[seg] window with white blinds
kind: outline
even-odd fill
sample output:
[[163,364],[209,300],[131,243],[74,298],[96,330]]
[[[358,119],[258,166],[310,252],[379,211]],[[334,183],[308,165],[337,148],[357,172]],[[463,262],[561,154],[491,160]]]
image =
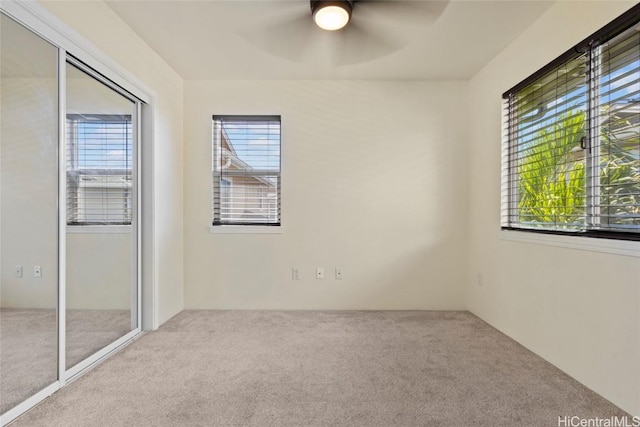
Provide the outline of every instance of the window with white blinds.
[[132,212],[131,207],[132,179],[132,124],[130,115],[79,114],[68,114],[67,122],[67,225],[130,225]]
[[640,18],[640,8],[636,7],[504,94],[504,130],[502,188],[502,228],[585,235],[593,237],[640,239],[640,33],[637,29]]
[[213,226],[238,225],[280,226],[280,186],[281,181],[280,158],[281,137],[280,130],[280,116],[224,116],[214,115],[213,122]]

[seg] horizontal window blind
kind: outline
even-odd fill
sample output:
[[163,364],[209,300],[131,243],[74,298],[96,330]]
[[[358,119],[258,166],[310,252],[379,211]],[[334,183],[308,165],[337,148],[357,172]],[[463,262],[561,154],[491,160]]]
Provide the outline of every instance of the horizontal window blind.
[[[615,28],[599,30],[598,37],[572,50],[505,94],[504,111],[502,189],[502,227],[507,228],[572,233],[599,237],[640,238],[640,33],[635,29],[640,17],[640,8],[633,8],[633,19],[624,16],[615,21]],[[625,22],[626,28],[620,28],[619,22]]]
[[67,221],[68,225],[131,225],[132,153],[132,124],[130,115],[78,114],[68,114],[67,119]]
[[280,133],[280,116],[213,116],[213,225],[280,225],[281,198],[280,193],[281,182],[280,159],[281,138]]
[[561,64],[526,87],[511,95],[507,101],[506,133],[508,142],[504,147],[508,161],[502,177],[506,178],[507,203],[503,203],[503,217],[509,225],[525,228],[560,229],[577,230],[585,225],[585,151],[587,96],[586,55],[580,55]]

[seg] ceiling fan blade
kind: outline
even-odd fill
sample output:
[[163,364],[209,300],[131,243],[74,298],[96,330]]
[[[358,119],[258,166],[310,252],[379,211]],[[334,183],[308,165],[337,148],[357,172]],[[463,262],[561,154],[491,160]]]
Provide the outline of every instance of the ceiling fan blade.
[[447,7],[449,0],[358,0],[354,6],[354,16],[360,16],[374,19],[384,19],[385,23],[391,25],[423,25],[435,22]]
[[294,61],[300,60],[303,57],[308,46],[312,35],[316,30],[311,18],[308,4],[301,2],[290,2],[292,6],[287,13],[280,13],[279,16],[271,18],[266,16],[263,20],[265,23],[238,34],[244,39],[260,49],[277,56]]
[[333,61],[335,65],[354,65],[363,63],[378,59],[393,53],[403,48],[408,42],[391,35],[381,27],[374,31],[370,30],[371,26],[354,19],[345,29],[335,34],[327,34],[327,36],[336,36],[332,41]]

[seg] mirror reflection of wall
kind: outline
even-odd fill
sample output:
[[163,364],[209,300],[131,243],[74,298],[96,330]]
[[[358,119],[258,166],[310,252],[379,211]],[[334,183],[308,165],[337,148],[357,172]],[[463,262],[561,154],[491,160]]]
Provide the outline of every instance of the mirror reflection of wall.
[[58,235],[58,158],[58,96],[57,89],[58,49],[3,14],[0,18],[0,62],[1,66],[0,99],[1,122],[0,127],[0,364],[0,414],[5,412],[57,380],[57,365]]
[[134,159],[134,133],[133,128],[136,104],[68,62],[66,66],[67,99],[66,129],[67,197],[66,288],[66,363],[67,369],[129,332],[137,326],[137,322],[132,320],[136,276],[132,259],[135,252],[135,239],[132,233],[132,225],[135,191],[132,178]]

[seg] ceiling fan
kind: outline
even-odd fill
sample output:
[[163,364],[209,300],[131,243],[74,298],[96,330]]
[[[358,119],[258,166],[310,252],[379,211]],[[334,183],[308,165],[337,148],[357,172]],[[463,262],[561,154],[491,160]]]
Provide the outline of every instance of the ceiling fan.
[[300,63],[311,57],[315,58],[321,56],[335,65],[351,65],[371,61],[388,55],[403,48],[410,42],[412,30],[432,23],[442,14],[449,0],[310,0],[310,2],[300,1],[292,1],[278,2],[278,13],[270,17],[264,17],[264,22],[254,27],[243,35],[245,39],[267,52]]

